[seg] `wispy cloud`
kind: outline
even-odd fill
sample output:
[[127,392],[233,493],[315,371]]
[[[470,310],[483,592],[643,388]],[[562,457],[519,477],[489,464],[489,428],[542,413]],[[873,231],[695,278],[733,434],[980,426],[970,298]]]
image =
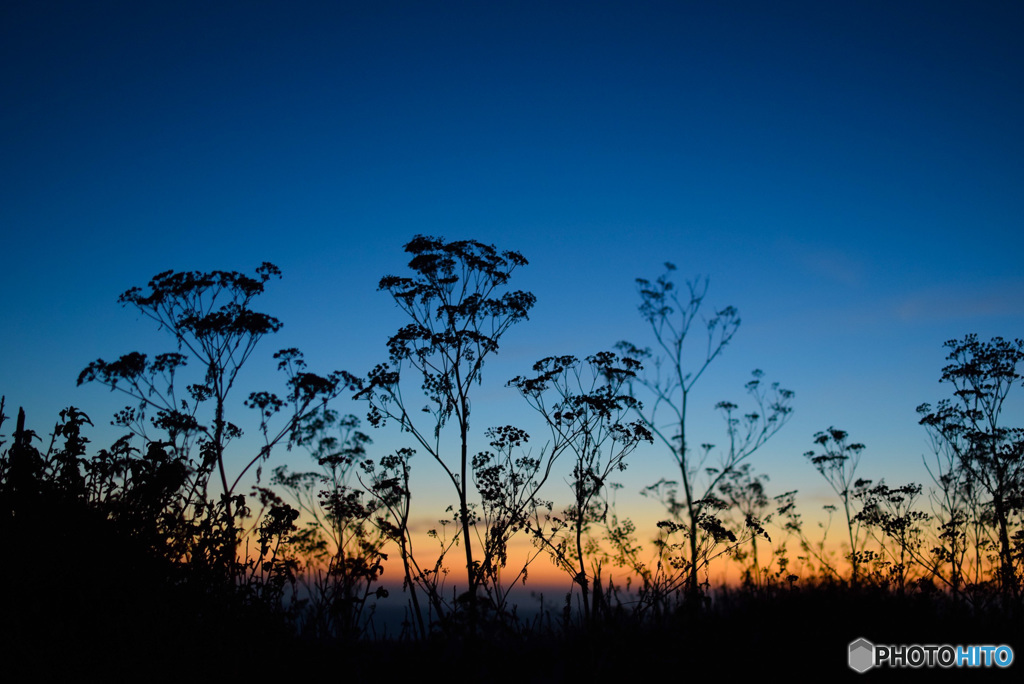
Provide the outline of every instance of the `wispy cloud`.
[[790,255],[796,264],[806,272],[828,281],[851,287],[861,285],[865,279],[866,264],[846,251],[831,247],[823,247],[795,241],[791,238],[783,238],[776,243],[780,249]]
[[905,321],[935,321],[1024,315],[1024,281],[1017,280],[973,285],[949,284],[909,293],[896,301],[893,310],[898,318]]

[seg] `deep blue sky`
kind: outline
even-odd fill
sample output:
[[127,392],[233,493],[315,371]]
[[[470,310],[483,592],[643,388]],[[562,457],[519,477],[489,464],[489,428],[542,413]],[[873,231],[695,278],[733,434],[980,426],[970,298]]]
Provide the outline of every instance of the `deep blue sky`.
[[[928,446],[913,409],[941,397],[942,341],[966,334],[1024,336],[1024,40],[1024,4],[915,2],[517,3],[16,2],[0,5],[0,287],[4,332],[0,339],[0,391],[42,432],[65,404],[84,406],[99,424],[121,403],[98,386],[75,388],[76,375],[91,359],[170,349],[151,324],[116,304],[117,294],[165,269],[251,269],[268,259],[285,271],[262,305],[286,326],[262,351],[300,345],[314,369],[364,372],[385,356],[384,341],[404,320],[376,284],[382,274],[404,272],[403,244],[416,233],[475,239],[522,252],[531,262],[513,281],[539,298],[532,318],[509,334],[477,400],[479,425],[530,419],[503,382],[545,355],[596,352],[623,338],[650,343],[638,314],[634,278],[658,276],[663,261],[676,262],[680,276],[710,276],[709,306],[736,305],[744,321],[735,341],[697,389],[697,441],[722,441],[719,420],[706,409],[722,398],[739,399],[749,371],[757,367],[796,392],[794,420],[760,456],[759,468],[772,474],[774,488],[815,490],[814,474],[800,456],[816,431],[834,424],[866,444],[864,476],[923,480],[919,459]],[[671,473],[663,454],[631,469],[631,489]],[[253,386],[274,384],[254,363]]]

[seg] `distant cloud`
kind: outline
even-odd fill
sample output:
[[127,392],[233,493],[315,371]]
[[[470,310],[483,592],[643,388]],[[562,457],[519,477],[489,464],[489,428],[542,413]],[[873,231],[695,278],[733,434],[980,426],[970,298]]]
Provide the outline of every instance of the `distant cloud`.
[[860,285],[863,281],[864,265],[844,252],[825,250],[818,250],[807,254],[801,260],[811,272],[844,285],[853,286]]
[[779,247],[790,254],[795,261],[809,273],[830,281],[847,286],[859,286],[864,282],[865,264],[847,252],[839,249],[816,247],[798,242],[789,238],[784,238],[778,242]]
[[947,285],[931,288],[906,295],[895,303],[894,310],[897,317],[905,321],[936,321],[986,317],[1019,316],[1024,315],[1024,281],[1011,281],[1007,282],[970,285]]

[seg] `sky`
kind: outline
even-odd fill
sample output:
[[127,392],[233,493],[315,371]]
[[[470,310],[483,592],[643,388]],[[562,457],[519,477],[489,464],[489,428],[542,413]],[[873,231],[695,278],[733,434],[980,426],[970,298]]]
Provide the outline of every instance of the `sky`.
[[[86,364],[132,351],[169,352],[174,343],[139,314],[118,305],[117,295],[165,270],[253,270],[265,260],[282,268],[259,306],[285,323],[277,338],[264,340],[241,389],[282,387],[269,356],[278,348],[300,347],[312,370],[346,369],[361,375],[386,357],[385,340],[406,321],[377,283],[386,274],[407,275],[403,245],[416,234],[475,240],[520,252],[530,261],[511,281],[538,298],[529,320],[508,331],[474,398],[474,439],[485,449],[485,426],[520,423],[543,440],[535,417],[505,382],[547,355],[594,353],[626,338],[642,346],[654,343],[637,311],[636,277],[655,279],[671,261],[680,279],[709,277],[706,311],[732,304],[743,319],[737,336],[694,389],[691,429],[698,442],[721,443],[724,433],[714,403],[741,399],[752,369],[795,392],[793,418],[752,460],[769,477],[771,494],[798,488],[808,508],[831,501],[828,488],[803,457],[817,431],[836,425],[867,446],[860,467],[865,478],[928,483],[920,462],[929,445],[914,408],[950,394],[939,382],[948,338],[1024,337],[1024,134],[1024,4],[1004,2],[440,2],[12,2],[0,5],[0,311],[0,395],[28,412],[30,426],[43,433],[61,408],[74,404],[93,416],[99,445],[109,416],[126,402],[97,385],[75,386]],[[666,453],[645,449],[623,475],[624,497],[673,472]],[[416,462],[428,503],[444,500],[436,464]],[[371,433],[383,452],[403,444],[401,434]],[[301,455],[280,453],[274,462],[306,467]]]

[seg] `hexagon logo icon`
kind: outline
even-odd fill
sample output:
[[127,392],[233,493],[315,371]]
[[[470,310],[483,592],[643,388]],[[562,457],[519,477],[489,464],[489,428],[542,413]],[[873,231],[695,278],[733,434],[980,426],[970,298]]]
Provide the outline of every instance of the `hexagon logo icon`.
[[849,644],[849,667],[859,673],[865,672],[873,666],[874,662],[874,645],[863,638],[860,638]]

